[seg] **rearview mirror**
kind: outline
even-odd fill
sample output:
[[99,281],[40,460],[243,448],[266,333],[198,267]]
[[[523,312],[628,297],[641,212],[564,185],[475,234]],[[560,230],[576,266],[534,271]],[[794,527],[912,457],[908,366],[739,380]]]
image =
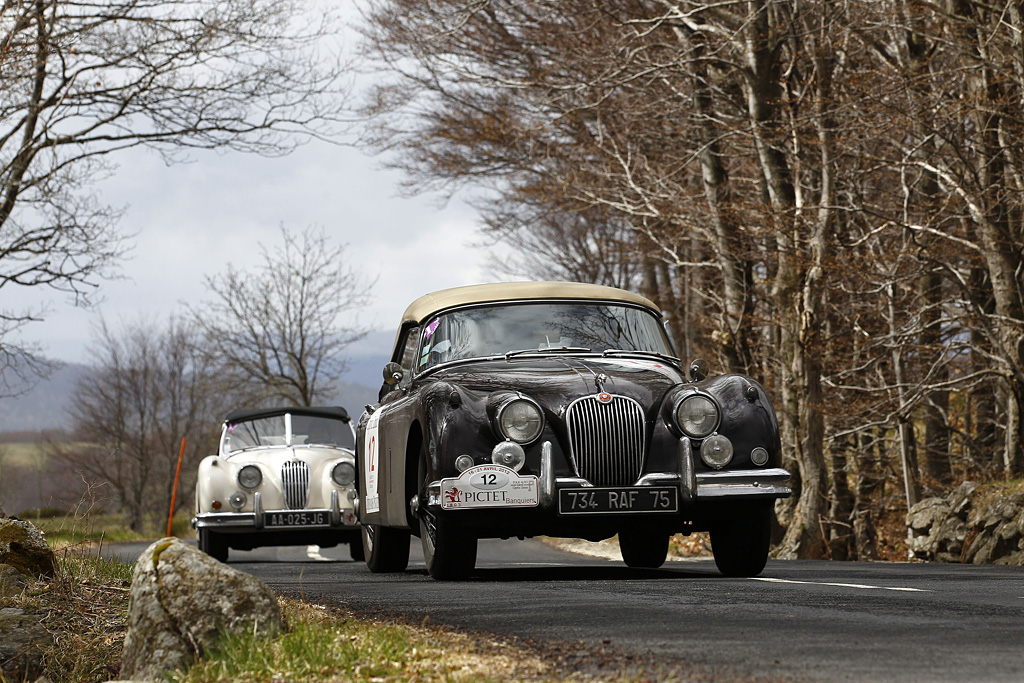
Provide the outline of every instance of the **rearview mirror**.
[[400,364],[395,362],[390,362],[383,368],[383,377],[386,384],[391,385],[396,385],[401,381],[404,375],[403,370]]
[[703,359],[698,358],[690,362],[688,375],[691,382],[695,382],[700,381],[706,378],[708,373],[708,363]]

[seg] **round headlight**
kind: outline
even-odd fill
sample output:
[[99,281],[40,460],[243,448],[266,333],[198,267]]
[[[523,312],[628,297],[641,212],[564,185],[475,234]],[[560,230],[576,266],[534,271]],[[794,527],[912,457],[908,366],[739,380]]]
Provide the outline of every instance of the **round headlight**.
[[499,410],[497,417],[499,430],[504,437],[521,444],[530,443],[539,437],[543,428],[543,415],[538,405],[528,399],[518,398],[505,403]]
[[719,412],[715,403],[707,397],[702,395],[691,395],[680,402],[676,409],[676,420],[679,427],[684,433],[693,438],[704,438],[715,430],[719,421]]
[[246,465],[239,470],[238,477],[238,482],[243,488],[251,490],[259,486],[262,480],[262,474],[259,468],[254,465]]
[[509,441],[499,443],[495,446],[492,452],[492,462],[512,469],[518,472],[525,463],[525,453],[523,449],[519,444]]
[[716,469],[720,469],[729,463],[732,459],[734,450],[732,444],[729,439],[721,435],[714,435],[705,439],[702,444],[700,451],[702,460],[709,466]]
[[354,482],[356,473],[354,465],[349,462],[341,462],[334,466],[331,474],[332,480],[339,486],[344,487],[349,486]]

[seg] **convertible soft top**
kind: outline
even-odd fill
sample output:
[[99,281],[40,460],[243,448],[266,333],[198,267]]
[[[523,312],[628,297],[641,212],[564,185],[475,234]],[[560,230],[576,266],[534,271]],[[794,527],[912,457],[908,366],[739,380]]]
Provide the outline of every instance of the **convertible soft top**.
[[451,308],[473,304],[517,300],[607,300],[643,306],[661,314],[656,304],[643,296],[621,289],[599,285],[573,282],[542,282],[515,282],[472,285],[442,290],[422,296],[409,305],[403,317],[402,324],[421,323],[435,313]]
[[225,418],[224,423],[235,423],[243,421],[267,417],[273,417],[290,413],[294,415],[339,419],[346,423],[350,421],[350,416],[342,406],[320,407],[313,407],[293,406],[291,407],[278,407],[254,409],[243,409],[231,411]]

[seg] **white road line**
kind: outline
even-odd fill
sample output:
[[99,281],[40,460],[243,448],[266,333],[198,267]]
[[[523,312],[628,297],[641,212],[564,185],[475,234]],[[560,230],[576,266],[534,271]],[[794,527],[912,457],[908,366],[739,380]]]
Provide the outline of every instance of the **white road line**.
[[309,558],[314,560],[323,561],[332,561],[331,559],[323,556],[319,553],[320,547],[317,545],[308,545],[306,548],[306,553]]
[[856,589],[879,590],[883,590],[905,592],[933,592],[926,589],[921,589],[901,587],[876,586],[870,585],[846,583],[820,582],[792,580],[764,577],[752,577],[753,580],[777,583],[804,584],[852,588]]

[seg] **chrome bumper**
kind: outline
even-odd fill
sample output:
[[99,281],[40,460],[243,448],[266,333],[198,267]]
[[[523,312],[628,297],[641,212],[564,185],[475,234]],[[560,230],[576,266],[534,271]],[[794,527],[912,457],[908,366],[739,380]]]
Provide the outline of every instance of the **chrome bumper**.
[[[781,468],[733,470],[696,473],[692,450],[689,439],[681,438],[679,447],[678,472],[649,473],[641,477],[633,486],[678,486],[683,504],[741,498],[752,499],[772,499],[789,497],[793,491],[788,485],[791,474],[786,470]],[[551,442],[543,442],[541,450],[541,462],[539,480],[539,500],[541,509],[554,509],[557,504],[557,490],[564,487],[593,487],[591,483],[585,479],[577,477],[555,477]],[[427,505],[441,505],[440,481],[433,481],[427,487]],[[421,502],[416,495],[411,502],[415,512]]]
[[[651,473],[643,476],[636,482],[635,486],[678,486],[683,503],[691,503],[744,497],[749,498],[784,498],[792,495],[792,489],[787,485],[790,478],[789,472],[781,468],[755,469],[697,473],[695,469],[692,450],[689,439],[683,438],[680,443],[678,472]],[[554,470],[552,447],[550,442],[544,442],[541,449],[540,496],[540,506],[546,508],[555,508],[557,489],[564,487],[589,487],[593,485],[585,479],[574,477],[555,477]]]
[[265,520],[268,512],[296,513],[301,512],[313,513],[320,512],[328,513],[329,526],[314,525],[304,526],[280,526],[272,527],[274,531],[293,529],[329,529],[358,528],[359,523],[354,508],[341,509],[338,491],[332,491],[330,508],[322,509],[280,510],[267,511],[263,509],[260,492],[254,493],[253,512],[210,512],[198,513],[192,520],[192,528],[230,529],[237,530],[249,529],[259,531],[266,529]]

